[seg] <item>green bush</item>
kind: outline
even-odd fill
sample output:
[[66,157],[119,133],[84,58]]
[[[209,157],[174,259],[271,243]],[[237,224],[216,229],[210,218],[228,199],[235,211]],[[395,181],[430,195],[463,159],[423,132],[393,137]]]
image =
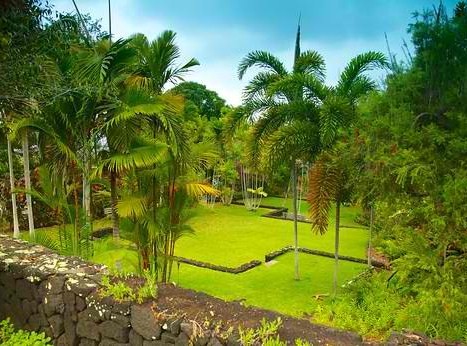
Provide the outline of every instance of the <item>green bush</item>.
[[[417,294],[407,289],[403,284],[399,284],[397,275],[390,279],[390,274],[386,272],[372,273],[344,289],[341,295],[329,301],[319,305],[313,317],[316,322],[334,326],[339,328],[352,330],[369,339],[386,339],[392,331],[400,331],[407,329],[423,333],[430,337],[459,341],[457,340],[467,341],[467,313],[462,302],[465,298],[462,292],[446,292],[442,286],[435,290],[422,291]],[[449,283],[445,288],[452,287]]]
[[14,326],[11,324],[9,318],[0,322],[0,345],[7,346],[16,346],[20,345],[25,346],[46,346],[51,345],[49,337],[46,337],[44,333],[40,333],[32,332],[21,330],[15,330]]

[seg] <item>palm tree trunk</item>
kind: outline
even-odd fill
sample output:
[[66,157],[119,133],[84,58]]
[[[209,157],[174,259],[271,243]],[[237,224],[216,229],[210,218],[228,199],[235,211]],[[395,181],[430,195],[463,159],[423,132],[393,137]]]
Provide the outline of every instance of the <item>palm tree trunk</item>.
[[111,207],[112,229],[113,238],[118,240],[119,236],[119,219],[117,207],[118,200],[117,193],[117,173],[113,168],[110,172],[110,177]]
[[333,287],[333,294],[336,295],[337,291],[338,273],[339,251],[339,240],[340,234],[339,236],[340,226],[340,202],[338,199],[336,202],[336,210],[335,231],[335,250],[334,254],[335,260],[334,274]]
[[31,190],[30,172],[29,169],[29,154],[28,133],[25,129],[22,136],[23,157],[24,169],[24,174],[26,194],[27,212],[28,218],[29,234],[32,239],[35,233],[34,226],[34,222],[32,202],[31,194],[27,192]]
[[297,188],[296,163],[294,159],[292,169],[293,191],[293,206],[294,228],[294,264],[295,274],[294,276],[295,280],[300,280],[299,269],[299,263],[298,240],[298,226],[297,203]]
[[18,215],[16,199],[16,193],[14,192],[15,186],[15,181],[13,165],[13,154],[12,149],[11,142],[7,137],[8,155],[9,172],[10,180],[11,202],[12,202],[13,224],[13,236],[18,239],[20,235],[19,228]]
[[370,220],[369,235],[368,252],[367,256],[368,262],[368,266],[370,269],[372,265],[371,256],[371,241],[372,237],[373,221],[373,206],[371,206],[370,209]]
[[82,193],[83,198],[82,203],[86,219],[86,223],[87,222],[91,223],[91,192],[90,173],[91,167],[90,160],[90,156],[87,152],[84,161],[84,170],[82,180],[83,178],[83,195]]
[[78,177],[78,173],[76,171],[77,167],[76,166],[73,168],[75,171],[73,175],[74,177],[74,185],[73,191],[75,215],[74,216],[74,224],[73,241],[74,245],[73,246],[73,254],[76,255],[80,255],[79,247],[80,239],[80,231],[79,227],[80,227],[79,219],[80,217],[79,212],[79,208],[78,185],[79,181]]
[[[154,164],[153,167],[154,170],[152,180],[152,200],[153,198],[152,205],[152,212],[153,220],[154,224],[156,224],[157,208],[157,201],[158,203],[157,194],[157,184],[155,173],[156,168],[156,164]],[[155,238],[154,241],[153,247],[154,251],[154,270],[157,277],[158,269],[158,263],[157,242]],[[156,122],[154,121],[152,125],[153,125],[153,139],[157,138],[156,137],[157,131]]]

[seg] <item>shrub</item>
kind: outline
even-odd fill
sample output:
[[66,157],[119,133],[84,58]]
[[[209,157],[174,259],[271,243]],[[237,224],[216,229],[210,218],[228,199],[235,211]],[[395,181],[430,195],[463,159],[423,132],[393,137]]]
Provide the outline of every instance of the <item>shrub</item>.
[[[389,280],[390,275],[386,272],[372,273],[364,278],[355,282],[344,289],[341,295],[319,305],[313,317],[316,322],[334,326],[339,328],[352,330],[369,339],[383,339],[389,336],[391,331],[400,331],[407,329],[423,333],[430,337],[437,338],[466,341],[467,331],[467,314],[464,304],[458,303],[466,300],[463,292],[445,292],[442,286],[435,290],[422,290],[416,293],[397,281],[397,275]],[[453,287],[447,283],[445,288]]]

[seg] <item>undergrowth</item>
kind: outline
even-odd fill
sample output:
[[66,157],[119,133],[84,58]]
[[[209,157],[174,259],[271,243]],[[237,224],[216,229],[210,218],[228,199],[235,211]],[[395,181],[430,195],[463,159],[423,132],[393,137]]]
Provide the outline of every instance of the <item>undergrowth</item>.
[[371,273],[343,289],[342,293],[336,297],[324,302],[318,306],[313,316],[313,321],[339,328],[355,331],[367,339],[386,339],[392,331],[410,330],[424,333],[428,337],[467,341],[467,313],[464,305],[443,306],[440,290],[426,291],[416,294],[407,291],[406,287],[397,283],[397,276],[393,277],[387,272]]

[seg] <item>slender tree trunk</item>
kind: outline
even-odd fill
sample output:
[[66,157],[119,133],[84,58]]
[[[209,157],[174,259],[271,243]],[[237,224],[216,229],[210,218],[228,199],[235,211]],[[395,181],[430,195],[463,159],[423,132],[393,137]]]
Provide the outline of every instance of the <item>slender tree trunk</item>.
[[86,222],[91,222],[91,193],[90,172],[91,168],[90,161],[90,157],[89,153],[85,153],[86,156],[84,160],[84,164],[83,181],[83,190],[82,194],[83,198],[82,203],[86,219]]
[[172,237],[171,241],[169,253],[170,261],[169,259],[168,277],[168,282],[170,282],[171,278],[172,269],[173,265],[173,260],[175,245],[175,241]]
[[338,278],[338,273],[339,251],[339,241],[340,233],[339,235],[340,227],[340,202],[341,201],[337,200],[336,205],[336,210],[335,231],[335,249],[334,253],[335,261],[334,273],[333,288],[333,292],[335,296],[337,292]]
[[294,276],[295,280],[300,280],[299,267],[299,263],[298,240],[298,221],[297,216],[298,218],[297,211],[297,180],[296,163],[294,159],[292,169],[293,191],[293,206],[294,228],[294,264],[295,274]]
[[79,247],[80,239],[80,224],[79,220],[80,216],[79,207],[78,184],[79,183],[78,174],[76,171],[77,167],[72,168],[75,170],[74,174],[74,183],[75,185],[73,190],[74,202],[75,215],[74,222],[73,243],[74,243],[73,248],[73,254],[76,255],[80,255],[80,245]]
[[372,244],[371,242],[372,238],[373,220],[373,206],[371,206],[370,209],[370,218],[369,237],[368,252],[367,256],[368,262],[368,266],[370,269],[372,265],[371,256],[371,248]]
[[12,204],[13,222],[13,236],[18,239],[20,235],[19,228],[18,215],[16,199],[16,193],[14,192],[15,186],[15,181],[13,165],[13,155],[11,142],[7,137],[8,155],[9,172],[10,180],[11,200]]
[[[154,170],[152,180],[152,211],[153,221],[155,225],[157,221],[156,219],[157,213],[156,215],[157,209],[158,200],[157,197],[157,184],[155,173],[156,168],[156,164],[154,164],[153,167]],[[157,277],[158,269],[158,255],[157,250],[158,252],[157,243],[157,237],[155,237],[153,245],[154,255],[153,253],[154,259],[154,270]],[[152,125],[153,125],[153,139],[157,138],[156,137],[157,130],[155,120]]]
[[111,208],[112,228],[113,238],[115,239],[119,239],[119,217],[117,207],[118,202],[117,187],[117,173],[113,168],[110,172],[110,179],[111,201]]
[[92,199],[91,182],[90,178],[91,176],[91,164],[92,150],[86,145],[85,149],[84,166],[83,177],[82,181],[83,187],[82,201],[85,219],[84,223],[86,226],[85,242],[86,246],[79,250],[83,251],[83,249],[87,252],[83,255],[86,257],[92,256],[93,251],[92,246],[93,224],[91,208],[91,197]]
[[[29,152],[28,133],[26,129],[23,133],[22,137],[23,157],[24,169],[25,189],[30,192],[31,186],[29,164]],[[28,220],[29,232],[30,237],[33,238],[35,233],[34,224],[33,210],[31,194],[28,192],[26,192],[26,199]]]

